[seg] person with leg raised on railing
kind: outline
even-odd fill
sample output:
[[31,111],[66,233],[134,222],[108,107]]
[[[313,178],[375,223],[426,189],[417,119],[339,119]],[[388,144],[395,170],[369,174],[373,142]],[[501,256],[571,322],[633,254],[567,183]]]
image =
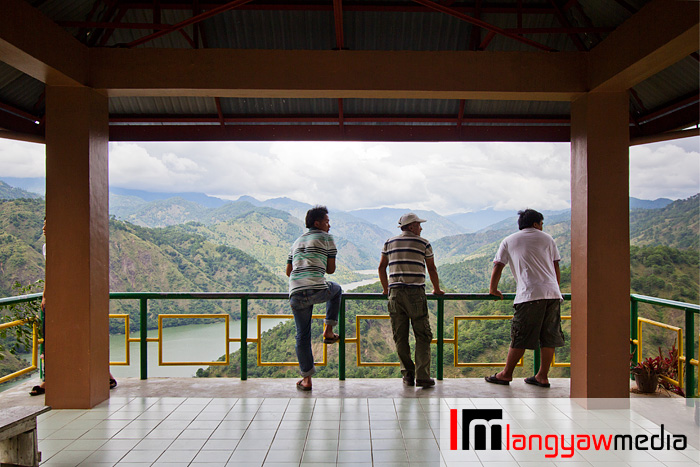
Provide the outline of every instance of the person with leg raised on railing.
[[560,289],[559,251],[552,237],[543,231],[543,214],[531,209],[518,212],[518,220],[519,232],[506,237],[501,243],[495,257],[490,284],[489,293],[502,299],[504,295],[497,289],[505,264],[509,265],[517,284],[514,305],[515,309],[511,325],[511,341],[504,370],[484,378],[488,383],[508,385],[512,379],[513,370],[527,349],[541,348],[541,361],[539,370],[536,374],[525,379],[525,383],[546,388],[550,387],[548,373],[556,348],[564,345],[564,337],[561,327],[560,304],[563,299]]
[[[430,378],[430,344],[432,340],[425,290],[425,273],[427,269],[433,288],[433,294],[442,295],[432,249],[429,241],[419,235],[422,230],[421,223],[427,222],[413,213],[406,213],[399,220],[399,226],[402,231],[400,235],[388,239],[383,246],[378,272],[384,295],[388,295],[388,305],[394,340],[400,362],[404,385],[411,386],[431,387],[435,385],[434,379]],[[415,364],[411,356],[409,341],[409,325],[412,325],[415,338]],[[387,276],[387,266],[390,272]]]
[[325,274],[335,273],[337,249],[332,236],[328,233],[331,227],[326,206],[315,206],[306,213],[305,223],[308,230],[295,241],[289,254],[285,273],[289,278],[290,305],[293,311],[296,327],[296,351],[302,379],[297,382],[297,389],[307,391],[312,390],[312,376],[315,372],[315,368],[311,342],[311,328],[313,305],[326,302],[325,328],[323,335],[323,344],[335,344],[341,337],[333,332],[333,327],[337,325],[342,293],[342,288],[336,283],[325,280]]

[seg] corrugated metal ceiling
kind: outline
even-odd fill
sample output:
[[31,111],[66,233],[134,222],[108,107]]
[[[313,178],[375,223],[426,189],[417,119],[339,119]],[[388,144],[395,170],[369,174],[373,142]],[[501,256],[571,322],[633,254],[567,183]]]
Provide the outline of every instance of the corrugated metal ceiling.
[[[195,42],[199,47],[245,49],[326,50],[337,47],[332,0],[302,2],[291,0],[286,2],[256,1],[238,9],[225,12],[183,29],[187,37],[179,33],[170,33],[139,46],[159,48],[191,48]],[[352,50],[385,50],[452,51],[473,49],[487,38],[487,31],[448,14],[427,10],[410,1],[387,0],[380,3],[368,1],[343,1],[343,47]],[[494,26],[512,31],[516,28],[546,30],[565,28],[616,28],[646,4],[648,0],[580,0],[576,2],[557,2],[518,0],[467,2],[450,2],[451,7],[476,17]],[[218,102],[223,116],[233,119],[245,117],[285,117],[287,125],[292,117],[340,118],[340,107],[337,99],[220,98]],[[126,1],[104,2],[100,0],[45,0],[37,7],[53,21],[117,21],[123,23],[154,23],[154,13],[148,1],[128,3],[132,8],[119,10],[127,5]],[[460,111],[459,100],[393,99],[343,99],[342,114],[347,117],[377,116],[377,124],[383,124],[382,117],[427,118],[418,125],[440,125],[428,117],[456,119]],[[630,98],[632,114],[648,112],[698,91],[698,59],[689,57],[635,86],[636,97]],[[110,116],[115,117],[161,116],[218,118],[217,100],[212,98],[112,97],[109,104]],[[464,102],[464,117],[567,117],[571,110],[568,102],[472,101]],[[0,102],[40,116],[43,112],[43,84],[0,62]],[[527,34],[526,38],[560,51],[589,50],[606,37],[607,31],[598,30],[574,35],[545,33]],[[169,5],[192,5],[186,1],[174,0],[170,3],[161,2],[160,24],[176,24],[191,18],[194,12],[189,8],[172,9]],[[533,51],[533,46],[497,34],[485,45],[488,51]],[[152,29],[119,29],[111,31],[105,46],[124,45],[151,33]],[[91,45],[94,36],[84,34],[91,29],[65,26],[67,30]],[[554,13],[551,5],[562,5],[564,21]],[[527,12],[548,10],[551,14],[531,14]],[[517,8],[522,3],[525,14],[517,15]],[[224,0],[213,0],[209,5],[224,4]],[[347,124],[373,124],[355,121]]]

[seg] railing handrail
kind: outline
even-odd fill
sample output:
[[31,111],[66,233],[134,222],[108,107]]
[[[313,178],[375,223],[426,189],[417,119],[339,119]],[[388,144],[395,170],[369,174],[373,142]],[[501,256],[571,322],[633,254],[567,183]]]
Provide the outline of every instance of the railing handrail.
[[35,294],[30,294],[12,297],[0,298],[0,306],[12,305],[32,301],[42,297],[42,293],[33,293]]
[[678,309],[683,310],[690,310],[696,313],[700,313],[700,305],[666,299],[659,298],[636,294],[631,294],[631,300],[643,303],[659,305],[666,307]]
[[[109,292],[110,299],[227,299],[288,299],[290,294],[283,292],[165,292]],[[485,293],[447,293],[443,295],[435,295],[430,293],[426,293],[428,300],[469,300],[473,301],[494,300],[499,300],[496,296]],[[344,292],[342,296],[357,300],[385,300],[387,296],[380,293],[362,293]],[[512,293],[503,293],[503,300],[513,300],[516,294]],[[566,293],[562,296],[566,301],[571,300],[571,293]]]

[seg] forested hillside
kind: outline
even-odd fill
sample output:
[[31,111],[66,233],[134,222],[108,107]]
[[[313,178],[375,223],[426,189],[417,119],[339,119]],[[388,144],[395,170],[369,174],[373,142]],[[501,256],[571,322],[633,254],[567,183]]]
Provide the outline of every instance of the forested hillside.
[[39,194],[29,192],[20,188],[13,187],[6,183],[0,180],[0,199],[10,199],[25,198],[30,199],[37,198],[41,198]]
[[[270,272],[251,256],[238,249],[212,243],[199,235],[183,232],[176,228],[150,229],[112,220],[110,224],[110,291],[115,292],[147,291],[151,292],[172,291],[195,292],[286,292],[286,283]],[[149,327],[156,327],[156,314],[169,313],[227,313],[237,319],[240,315],[238,301],[187,300],[171,301],[154,300],[149,302]],[[134,329],[138,322],[138,306],[133,300],[110,301],[110,313],[130,313]],[[248,312],[252,316],[261,312],[272,313],[279,311],[282,306],[278,301],[251,301]],[[114,319],[113,330],[118,330],[123,323]],[[183,320],[181,324],[193,324],[188,320]]]
[[649,210],[645,209],[633,209],[630,213],[630,240],[633,245],[663,245],[675,248],[684,249],[692,248],[696,250],[700,249],[700,230],[699,226],[700,212],[700,193],[685,200],[678,200],[660,209]]
[[44,214],[44,199],[22,199],[0,200],[0,296],[12,296],[12,285],[16,282],[28,284],[44,277],[44,260],[42,252],[43,238],[42,229]]
[[[293,242],[305,229],[303,219],[308,205],[284,199],[271,200],[260,202],[250,197],[208,208],[201,204],[178,197],[140,202],[130,197],[112,194],[110,198],[110,212],[118,218],[140,226],[149,227],[179,226],[184,230],[198,233],[218,243],[242,249],[255,257],[274,273],[282,276],[287,256]],[[331,233],[336,238],[339,249],[338,275],[345,280],[355,280],[359,277],[351,271],[376,267],[381,246],[390,235],[378,227],[346,213],[331,213]],[[306,208],[303,213],[299,213],[300,206]]]

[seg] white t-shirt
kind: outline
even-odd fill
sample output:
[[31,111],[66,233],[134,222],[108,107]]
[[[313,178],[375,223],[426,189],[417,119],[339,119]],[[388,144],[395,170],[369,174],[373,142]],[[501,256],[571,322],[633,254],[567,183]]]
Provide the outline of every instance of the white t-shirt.
[[535,228],[526,228],[505,238],[501,243],[494,259],[494,263],[508,264],[517,284],[516,295],[514,304],[543,299],[558,299],[563,300],[557,280],[553,262],[561,260],[558,249],[553,239],[550,235]]

